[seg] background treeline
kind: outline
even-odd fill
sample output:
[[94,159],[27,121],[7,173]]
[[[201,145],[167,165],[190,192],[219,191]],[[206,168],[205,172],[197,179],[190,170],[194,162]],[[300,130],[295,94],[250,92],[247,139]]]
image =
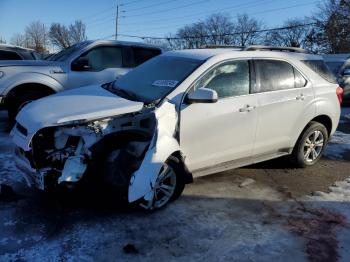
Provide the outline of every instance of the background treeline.
[[[316,9],[313,15],[306,17],[287,19],[284,23],[273,28],[266,26],[265,22],[256,19],[246,14],[239,14],[233,19],[230,14],[221,13],[213,14],[202,21],[186,25],[177,30],[175,34],[169,34],[164,37],[139,37],[146,42],[164,46],[171,49],[198,48],[205,46],[220,45],[225,45],[244,46],[256,44],[299,47],[304,48],[314,53],[350,53],[350,0],[325,0]],[[86,25],[81,21],[77,21],[67,26],[60,23],[53,23],[48,27],[39,21],[35,21],[27,26],[24,33],[16,34],[11,38],[10,43],[16,45],[31,48],[41,52],[47,52],[49,43],[57,49],[62,49],[70,46],[76,43],[87,39],[86,32]],[[5,42],[3,41],[0,36],[0,42]]]

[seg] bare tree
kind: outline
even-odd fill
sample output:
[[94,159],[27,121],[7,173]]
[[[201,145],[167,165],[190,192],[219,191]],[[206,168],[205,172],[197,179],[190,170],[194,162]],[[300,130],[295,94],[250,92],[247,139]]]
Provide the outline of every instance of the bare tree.
[[318,45],[319,49],[324,52],[337,53],[346,52],[350,52],[350,0],[324,0],[323,4],[319,5],[319,11],[315,13],[312,18],[316,24],[314,28],[313,36]]
[[66,26],[62,25],[58,23],[52,23],[50,27],[49,34],[49,36],[51,43],[58,47],[62,49],[69,47],[71,44],[70,40],[70,36],[69,31]]
[[0,36],[0,44],[6,44],[6,40],[1,37],[3,36]]
[[28,39],[29,46],[37,51],[41,52],[45,52],[48,41],[48,32],[46,26],[39,21],[36,21],[31,23],[26,27],[25,32],[26,39]]
[[83,41],[84,41],[87,39],[86,32],[86,26],[82,21],[78,20],[69,26],[69,34],[70,42],[73,44]]
[[13,35],[10,40],[10,43],[13,45],[25,47],[29,47],[29,43],[24,34],[17,33]]
[[284,29],[269,31],[266,35],[265,43],[269,45],[281,46],[298,47],[302,47],[302,48],[306,47],[306,42],[307,42],[311,27],[306,23],[306,20],[296,18],[285,21],[281,28]]
[[234,30],[236,35],[235,42],[237,45],[244,46],[255,44],[259,43],[262,35],[261,31],[264,27],[263,23],[253,18],[251,18],[246,14],[239,14],[234,24]]
[[210,45],[228,45],[233,43],[233,39],[232,35],[234,32],[234,25],[231,21],[230,17],[226,14],[218,13],[210,16],[205,20],[185,26],[179,30],[173,38],[168,40],[170,45],[177,49],[186,48],[199,48],[203,46]]
[[75,21],[74,23],[68,26],[68,27],[62,24],[58,23],[52,23],[50,27],[49,35],[51,43],[57,47],[61,49],[67,48],[68,47],[76,43],[83,41],[87,39],[86,34],[86,28],[85,24],[80,21]]

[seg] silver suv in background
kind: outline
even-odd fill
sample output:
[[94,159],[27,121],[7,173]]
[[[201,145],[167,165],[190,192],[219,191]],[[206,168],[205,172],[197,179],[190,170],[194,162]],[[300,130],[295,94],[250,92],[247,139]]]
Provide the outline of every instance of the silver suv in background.
[[344,95],[343,99],[345,105],[350,105],[350,54],[348,53],[346,54],[335,54],[323,55],[324,60],[326,64],[333,73],[335,77],[336,77],[339,84],[343,89],[344,91]]
[[14,45],[0,44],[0,60],[37,60],[42,59],[42,54],[39,53],[32,49],[15,46]]
[[85,41],[74,45],[56,54],[51,56],[46,60],[22,61],[0,61],[0,104],[4,105],[8,111],[10,119],[14,119],[18,111],[28,102],[65,90],[90,85],[102,84],[110,82],[123,75],[133,68],[141,64],[149,59],[162,53],[161,49],[154,46],[141,43],[126,42],[120,41]]
[[342,91],[320,56],[308,54],[297,48],[250,47],[241,51],[230,49],[213,49],[187,50],[167,52],[148,61],[114,82],[103,86],[96,85],[60,93],[34,102],[24,107],[17,117],[17,123],[11,134],[16,145],[16,161],[19,168],[24,173],[28,183],[43,190],[76,186],[89,182],[94,187],[102,184],[126,197],[130,203],[137,201],[145,209],[156,209],[179,197],[186,183],[191,183],[193,178],[288,155],[297,167],[313,166],[320,159],[330,137],[335,131],[339,122]]

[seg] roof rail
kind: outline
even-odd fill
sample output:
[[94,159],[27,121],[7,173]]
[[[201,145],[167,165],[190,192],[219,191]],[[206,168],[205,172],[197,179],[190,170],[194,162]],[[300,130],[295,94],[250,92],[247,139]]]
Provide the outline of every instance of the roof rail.
[[304,53],[308,53],[308,51],[304,49],[295,47],[276,47],[272,46],[254,45],[250,45],[252,46],[248,46],[243,49],[245,51],[272,51],[289,52]]
[[199,48],[201,49],[208,49],[223,48],[231,48],[241,50],[245,49],[244,48],[244,46],[230,45],[204,45]]

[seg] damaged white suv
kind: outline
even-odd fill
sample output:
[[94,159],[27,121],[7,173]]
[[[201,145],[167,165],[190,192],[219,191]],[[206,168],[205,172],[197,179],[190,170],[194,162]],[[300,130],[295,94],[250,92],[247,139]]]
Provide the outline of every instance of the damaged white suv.
[[111,84],[100,86],[92,86],[60,93],[34,102],[24,107],[17,117],[17,123],[12,132],[16,147],[16,160],[18,168],[24,172],[28,185],[34,185],[43,190],[63,186],[73,186],[86,181],[101,181],[128,198],[129,202],[139,201],[140,205],[147,209],[159,208],[180,196],[186,183],[190,183],[195,177],[267,160],[290,154],[297,166],[307,166],[315,164],[320,158],[330,136],[335,132],[340,116],[341,91],[320,57],[291,49],[255,48],[251,47],[244,50],[219,49],[174,51],[155,57]]

